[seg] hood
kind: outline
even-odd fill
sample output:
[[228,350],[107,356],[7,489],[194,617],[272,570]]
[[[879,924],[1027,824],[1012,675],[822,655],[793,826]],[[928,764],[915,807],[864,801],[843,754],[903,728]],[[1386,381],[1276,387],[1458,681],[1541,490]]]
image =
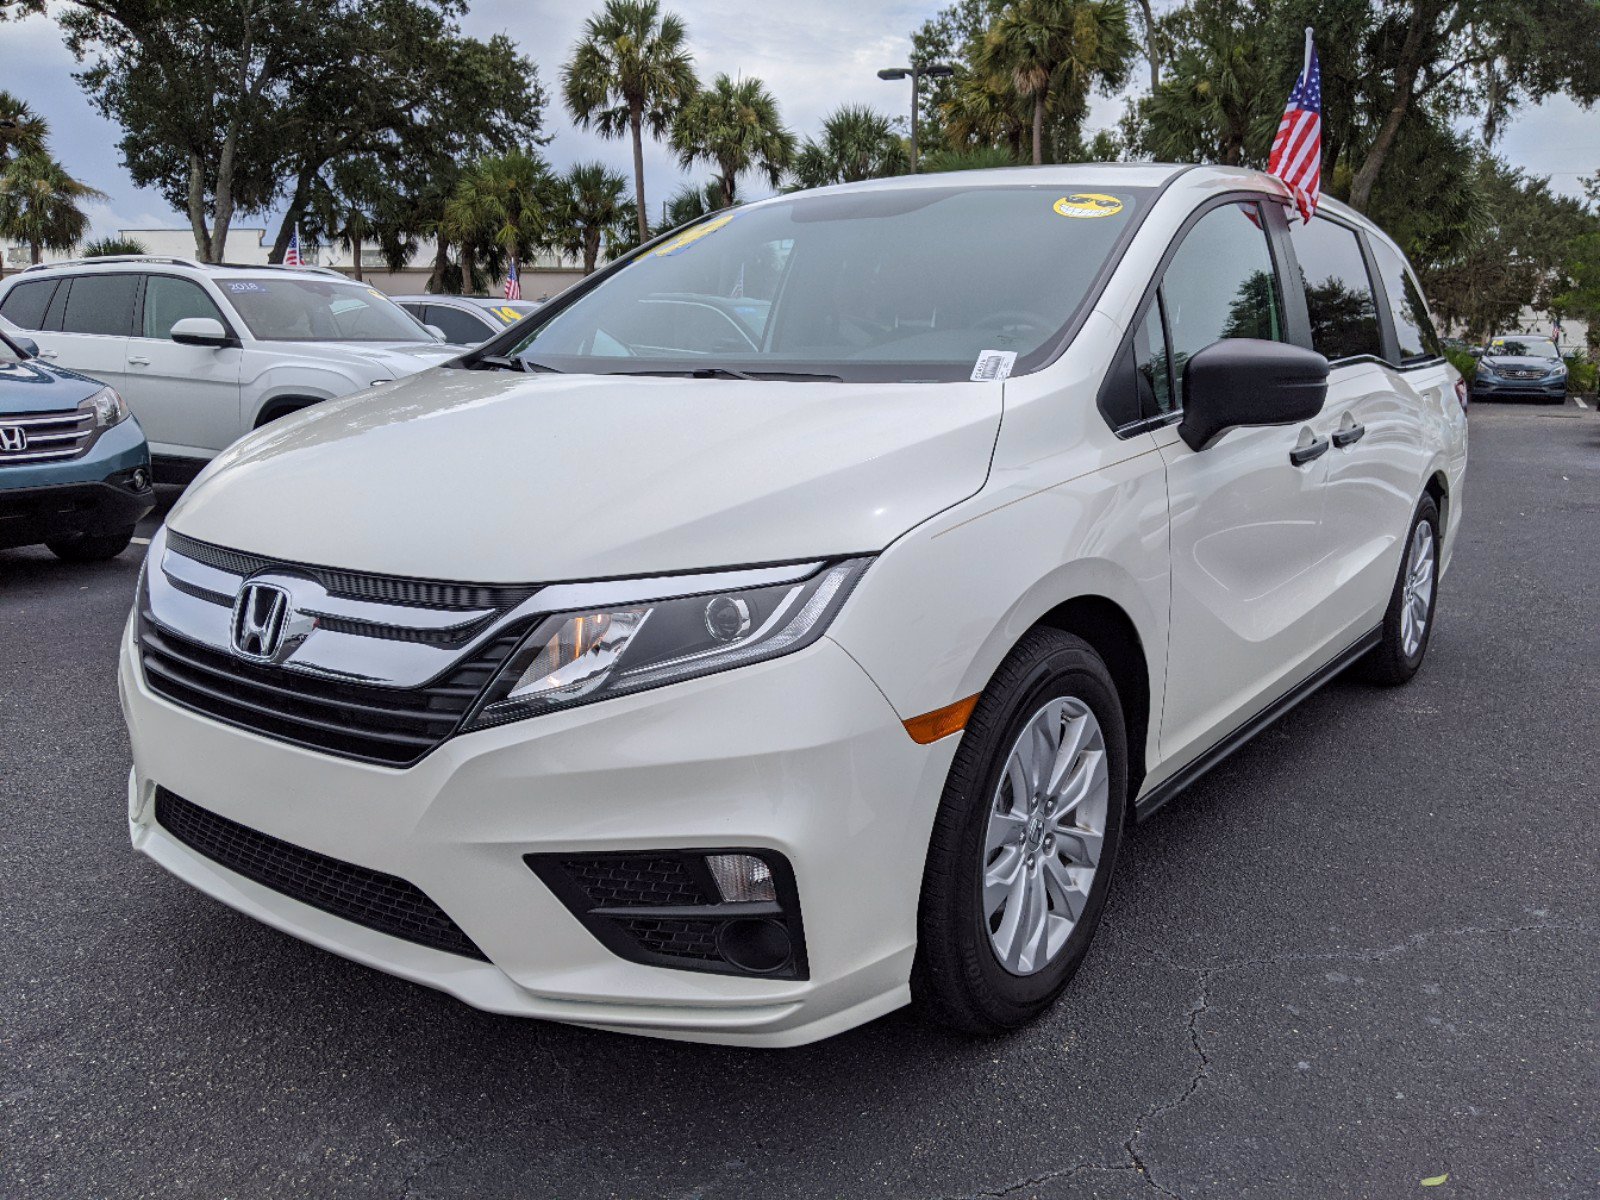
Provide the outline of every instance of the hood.
[[523,374],[459,369],[434,371],[309,409],[242,439],[201,474],[169,516],[171,527],[199,540],[288,561],[421,578],[491,583],[579,580],[797,560],[879,550],[911,527],[977,491],[985,481],[1002,411],[999,383],[864,384]]
[[44,365],[34,359],[16,363],[0,362],[0,415],[70,410],[103,388],[102,383],[71,371]]
[[381,366],[394,378],[399,378],[451,360],[463,353],[463,348],[436,342],[392,343],[319,341],[315,342],[284,342],[275,344],[320,360],[341,355],[351,360]]
[[1562,360],[1533,356],[1486,354],[1479,360],[1497,368],[1534,369],[1548,372],[1564,365]]

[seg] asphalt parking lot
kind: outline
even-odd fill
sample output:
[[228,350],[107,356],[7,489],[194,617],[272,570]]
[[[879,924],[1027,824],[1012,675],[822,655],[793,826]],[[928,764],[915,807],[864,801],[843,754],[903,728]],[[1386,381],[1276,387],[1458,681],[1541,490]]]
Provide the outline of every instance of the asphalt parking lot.
[[124,818],[128,751],[117,708],[113,652],[138,570],[138,546],[107,565],[65,566],[42,550],[0,551],[0,917],[4,1018],[0,1033],[0,1197],[681,1197],[1196,1197],[1593,1196],[1600,1192],[1600,784],[1600,415],[1575,408],[1475,407],[1467,515],[1426,667],[1411,687],[1392,692],[1337,680],[1130,836],[1099,940],[1066,1000],[1044,1022],[1001,1042],[957,1040],[902,1013],[805,1050],[750,1052],[637,1039],[478,1014],[449,998],[330,956],[244,918],[177,882],[128,849]]

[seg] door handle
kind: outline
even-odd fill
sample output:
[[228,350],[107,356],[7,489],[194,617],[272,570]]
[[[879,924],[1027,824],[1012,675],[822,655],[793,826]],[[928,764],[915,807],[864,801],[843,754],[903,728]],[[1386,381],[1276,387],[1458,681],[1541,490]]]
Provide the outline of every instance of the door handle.
[[1342,448],[1352,445],[1363,437],[1366,431],[1364,425],[1358,424],[1337,430],[1332,435],[1332,444],[1336,447]]
[[1315,440],[1305,445],[1294,448],[1289,455],[1291,463],[1296,466],[1304,465],[1320,457],[1330,449],[1331,445],[1329,439],[1324,437]]
[[38,357],[54,360],[58,357],[58,352],[51,350],[40,350]]
[[150,365],[151,360],[145,357],[131,356],[126,360],[129,365],[146,366]]

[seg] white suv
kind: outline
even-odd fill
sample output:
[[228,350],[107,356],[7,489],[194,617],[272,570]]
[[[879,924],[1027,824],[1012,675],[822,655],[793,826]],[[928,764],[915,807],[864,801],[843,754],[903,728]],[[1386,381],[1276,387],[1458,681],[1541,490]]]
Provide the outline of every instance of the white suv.
[[186,482],[214,455],[246,432],[303,407],[423,370],[459,354],[378,291],[326,270],[215,266],[182,259],[137,256],[100,258],[34,266],[0,283],[0,312],[39,343],[42,360],[87,374],[119,390],[148,434],[157,478]]
[[120,686],[134,754],[128,814],[133,845],[202,891],[320,946],[494,1010],[664,1036],[778,1047],[837,1033],[913,1000],[964,1030],[999,1031],[1037,1016],[1067,985],[1102,914],[1122,833],[1347,664],[1394,685],[1421,666],[1460,515],[1468,442],[1462,391],[1400,252],[1371,222],[1330,201],[1309,225],[1286,218],[1283,186],[1248,170],[1137,164],[915,176],[784,195],[713,217],[639,249],[452,366],[308,411],[233,446],[195,483],[153,541],[121,650]]

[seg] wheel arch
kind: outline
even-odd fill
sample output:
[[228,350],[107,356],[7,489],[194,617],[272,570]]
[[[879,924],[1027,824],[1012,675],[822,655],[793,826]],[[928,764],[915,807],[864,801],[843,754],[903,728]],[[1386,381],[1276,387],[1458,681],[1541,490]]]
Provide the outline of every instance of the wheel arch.
[[1105,663],[1115,682],[1123,713],[1129,751],[1128,802],[1130,809],[1142,786],[1148,767],[1146,759],[1151,716],[1151,677],[1145,647],[1134,620],[1123,607],[1110,598],[1095,594],[1074,596],[1045,612],[1035,624],[1069,633],[1087,642]]
[[322,402],[326,397],[302,394],[283,394],[271,398],[264,402],[258,411],[251,429],[258,429],[278,418]]

